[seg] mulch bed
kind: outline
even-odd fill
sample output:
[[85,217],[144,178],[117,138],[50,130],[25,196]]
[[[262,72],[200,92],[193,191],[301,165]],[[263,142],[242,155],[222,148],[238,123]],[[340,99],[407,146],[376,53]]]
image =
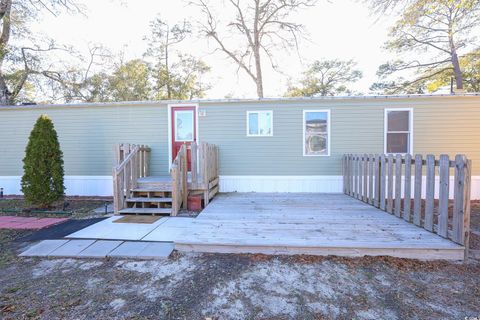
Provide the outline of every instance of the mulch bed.
[[105,205],[106,202],[111,202],[111,197],[66,197],[64,201],[57,202],[52,207],[47,210],[38,209],[33,207],[20,197],[6,197],[1,199],[0,200],[0,216],[7,216],[37,217],[74,217],[79,218],[92,216],[92,211]]

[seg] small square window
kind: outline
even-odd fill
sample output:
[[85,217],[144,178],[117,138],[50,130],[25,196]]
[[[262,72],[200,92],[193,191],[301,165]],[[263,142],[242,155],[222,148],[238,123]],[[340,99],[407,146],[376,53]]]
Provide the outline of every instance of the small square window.
[[273,136],[273,111],[247,111],[247,136]]
[[385,134],[385,153],[402,153],[404,154],[412,152],[411,143],[411,133],[412,135],[411,121],[412,113],[410,109],[407,110],[403,109],[387,109],[385,112],[385,123],[386,127]]

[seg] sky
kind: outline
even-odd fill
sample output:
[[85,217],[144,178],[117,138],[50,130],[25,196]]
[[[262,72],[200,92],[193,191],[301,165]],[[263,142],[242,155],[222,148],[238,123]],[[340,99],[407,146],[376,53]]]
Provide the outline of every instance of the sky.
[[[362,2],[347,0],[320,0],[315,7],[295,13],[291,19],[305,26],[307,40],[302,40],[299,47],[300,58],[295,52],[279,52],[276,56],[276,60],[280,66],[280,72],[272,71],[265,62],[264,75],[265,97],[275,97],[282,96],[286,90],[289,79],[296,80],[314,59],[339,59],[343,60],[354,59],[358,64],[358,68],[364,75],[362,79],[349,87],[358,92],[368,93],[370,85],[376,80],[376,72],[379,65],[393,56],[381,47],[387,39],[388,30],[394,21],[394,17],[374,17]],[[172,24],[186,19],[194,25],[201,18],[197,8],[181,0],[82,0],[86,7],[86,16],[62,14],[56,17],[44,14],[42,18],[35,26],[35,30],[45,34],[62,44],[71,45],[85,52],[89,45],[97,43],[103,44],[113,52],[123,52],[127,59],[141,57],[146,48],[145,36],[150,33],[149,22],[159,15]],[[196,36],[183,43],[180,49],[203,59],[212,68],[206,79],[213,87],[206,93],[206,98],[222,98],[226,97],[245,98],[256,97],[256,90],[253,81],[241,71],[237,72],[237,66],[221,52],[214,52],[214,43]]]

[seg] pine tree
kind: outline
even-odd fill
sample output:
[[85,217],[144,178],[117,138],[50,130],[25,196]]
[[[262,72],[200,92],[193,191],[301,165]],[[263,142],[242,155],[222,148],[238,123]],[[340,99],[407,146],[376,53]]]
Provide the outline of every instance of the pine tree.
[[53,122],[45,115],[41,115],[38,119],[30,135],[23,161],[24,174],[21,183],[23,192],[26,200],[31,204],[43,208],[47,208],[57,201],[63,199],[65,189],[64,183],[63,155],[58,140],[57,133],[54,128]]

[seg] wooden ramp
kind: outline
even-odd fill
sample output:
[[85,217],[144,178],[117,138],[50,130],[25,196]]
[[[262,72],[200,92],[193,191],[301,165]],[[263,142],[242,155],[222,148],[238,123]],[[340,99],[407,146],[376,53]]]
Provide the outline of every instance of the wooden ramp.
[[333,255],[346,256],[383,255],[406,258],[463,260],[464,254],[464,247],[362,202],[342,194],[310,194],[280,193],[275,194],[255,193],[231,193],[218,195],[175,241],[175,249],[184,251],[239,253],[294,254]]

